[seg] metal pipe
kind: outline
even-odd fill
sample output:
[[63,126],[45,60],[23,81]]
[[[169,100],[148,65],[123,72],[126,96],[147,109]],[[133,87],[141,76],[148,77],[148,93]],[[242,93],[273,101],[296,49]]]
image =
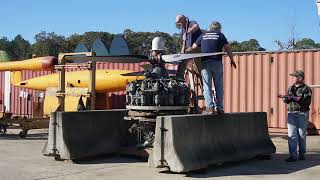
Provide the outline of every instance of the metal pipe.
[[[53,112],[55,113],[52,113],[51,118],[52,118],[53,134],[53,148],[52,146],[53,156],[56,158],[58,158],[57,151],[57,134],[56,136],[57,130],[57,124],[58,126],[57,121],[57,112]],[[51,124],[51,119],[50,122]]]
[[26,103],[26,116],[29,117],[29,95],[31,94],[27,94]]
[[30,113],[31,117],[33,118],[34,116],[33,109],[35,108],[33,107],[34,101],[32,94],[30,99],[31,105],[29,106],[31,106],[30,110],[31,108]]
[[164,117],[161,117],[160,124],[161,122],[160,129],[161,139],[160,144],[161,142],[160,148],[161,152],[160,150],[160,159],[161,167],[163,167],[167,164],[166,163],[164,155],[165,157],[165,151],[164,153],[165,148],[165,144],[164,140],[165,134],[167,130],[164,127]]
[[[65,101],[64,103],[65,99],[65,68],[64,66],[60,66],[60,67],[56,69],[59,71],[59,81],[57,94],[59,106],[58,107],[58,111],[63,111],[65,110],[64,106],[65,108]],[[62,64],[66,63],[63,61],[64,56],[60,56],[59,54],[59,58],[63,58],[58,60],[60,61],[59,62],[63,63]]]
[[320,85],[309,85],[310,88],[320,88]]
[[96,62],[92,61],[88,62],[90,63],[90,69],[89,84],[88,91],[89,89],[90,99],[90,108],[91,110],[95,110],[96,104],[95,106],[96,100],[95,102],[96,98],[96,92],[95,88],[96,84]]
[[22,115],[22,99],[21,92],[20,90],[20,95],[19,100],[20,98],[20,104],[19,102],[20,106],[20,110],[19,113],[21,117]]
[[[81,56],[78,55],[84,55],[88,57],[92,56],[96,53],[92,52],[78,52],[76,53],[60,53],[58,56],[58,62],[59,64],[63,64],[63,66],[66,62],[66,61],[70,60],[69,61],[77,60],[76,59],[81,57]],[[72,58],[73,56],[75,59],[73,59]],[[67,58],[71,58],[72,59],[70,59]]]

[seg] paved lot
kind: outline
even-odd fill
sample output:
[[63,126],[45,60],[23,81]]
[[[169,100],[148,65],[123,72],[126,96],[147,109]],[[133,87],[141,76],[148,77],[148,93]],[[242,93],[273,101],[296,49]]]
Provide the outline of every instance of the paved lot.
[[8,135],[4,137],[0,137],[0,180],[47,179],[53,180],[60,179],[72,179],[76,180],[81,179],[128,179],[132,180],[155,179],[245,179],[279,179],[283,180],[288,179],[306,179],[310,180],[315,179],[320,179],[320,136],[308,136],[308,149],[307,160],[291,163],[287,163],[283,160],[288,156],[286,136],[279,134],[272,134],[272,139],[277,148],[277,153],[272,160],[262,160],[264,161],[253,160],[237,163],[233,163],[210,167],[207,170],[185,174],[174,174],[170,173],[165,169],[152,169],[147,167],[147,163],[134,158],[114,157],[101,157],[97,159],[88,161],[83,161],[77,164],[67,161],[62,162],[54,161],[53,158],[42,156],[41,152],[46,140],[47,134],[47,130],[38,130],[30,131],[30,135],[25,139],[20,139],[16,134],[19,132],[11,130]]

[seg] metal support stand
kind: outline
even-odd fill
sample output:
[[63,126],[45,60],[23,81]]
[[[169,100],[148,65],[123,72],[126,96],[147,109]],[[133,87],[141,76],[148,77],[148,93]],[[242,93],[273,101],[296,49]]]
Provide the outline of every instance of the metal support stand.
[[191,102],[190,113],[195,114],[199,113],[198,110],[198,102],[200,94],[202,94],[203,90],[203,86],[201,73],[200,70],[201,66],[201,62],[200,59],[193,59],[192,61],[192,65],[191,69],[188,69],[189,80],[190,84],[191,93]]
[[96,100],[95,102],[96,98],[96,92],[95,88],[96,82],[96,62],[92,61],[90,61],[89,64],[90,68],[87,69],[90,71],[89,88],[88,87],[89,91],[88,93],[90,96],[90,110],[94,110],[96,106]]
[[87,96],[90,100],[90,110],[94,110],[96,106],[95,107],[96,101],[96,92],[95,88],[96,84],[96,62],[94,61],[90,61],[86,63],[72,64],[66,64],[66,62],[65,57],[69,56],[82,55],[91,56],[95,53],[91,52],[85,52],[81,53],[60,53],[58,59],[60,64],[55,66],[55,69],[59,71],[59,84],[57,94],[58,101],[59,105],[58,107],[58,111],[65,111],[65,98],[66,94],[65,89],[65,82],[66,84],[65,78],[66,72],[66,68],[85,68],[90,71],[88,89],[89,92],[84,96]]
[[55,68],[59,71],[59,82],[57,94],[58,102],[59,104],[57,112],[58,111],[65,111],[65,66],[62,66],[65,64],[61,64],[61,66]]

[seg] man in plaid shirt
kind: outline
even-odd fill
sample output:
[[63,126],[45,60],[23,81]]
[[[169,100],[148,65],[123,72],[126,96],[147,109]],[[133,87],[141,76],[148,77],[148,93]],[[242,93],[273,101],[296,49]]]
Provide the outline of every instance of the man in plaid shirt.
[[[288,162],[292,162],[297,160],[297,159],[301,160],[305,160],[306,146],[306,131],[308,124],[309,114],[312,92],[310,88],[304,82],[304,71],[298,70],[293,73],[289,74],[294,78],[294,84],[289,87],[287,95],[278,95],[279,98],[282,98],[285,103],[288,104],[288,143],[290,156],[285,160]],[[297,147],[299,147],[299,158],[297,152]]]

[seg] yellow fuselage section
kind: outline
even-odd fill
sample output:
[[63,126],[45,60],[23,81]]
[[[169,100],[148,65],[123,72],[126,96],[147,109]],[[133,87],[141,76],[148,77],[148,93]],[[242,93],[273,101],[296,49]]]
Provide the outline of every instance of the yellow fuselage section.
[[[145,78],[144,76],[126,76],[121,74],[132,73],[132,71],[126,70],[96,70],[96,92],[108,92],[121,91],[125,90],[127,83],[136,80],[141,80]],[[51,74],[34,78],[19,82],[14,82],[15,86],[44,91],[49,87],[58,87],[59,79],[58,74]],[[65,78],[66,80],[66,87],[76,87],[87,88],[89,83],[89,71],[75,71],[73,72],[66,72]]]

